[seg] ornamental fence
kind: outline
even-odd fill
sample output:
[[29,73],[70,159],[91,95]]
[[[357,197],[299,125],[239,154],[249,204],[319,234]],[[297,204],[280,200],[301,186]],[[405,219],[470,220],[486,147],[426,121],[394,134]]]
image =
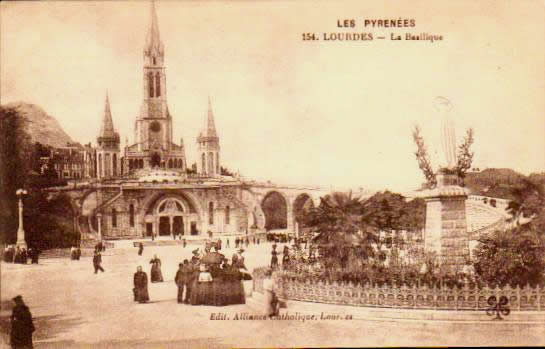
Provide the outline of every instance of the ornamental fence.
[[[378,285],[336,282],[330,283],[315,279],[300,280],[281,271],[277,271],[273,274],[277,296],[281,299],[342,305],[383,308],[418,309],[453,310],[485,310],[489,308],[488,300],[492,295],[499,299],[503,296],[507,297],[509,308],[513,311],[545,311],[545,287],[541,286],[533,287],[528,286],[522,287],[479,287],[466,285],[462,287],[449,287],[407,286],[395,287],[391,285]],[[263,293],[264,269],[255,269],[253,276],[253,291]]]

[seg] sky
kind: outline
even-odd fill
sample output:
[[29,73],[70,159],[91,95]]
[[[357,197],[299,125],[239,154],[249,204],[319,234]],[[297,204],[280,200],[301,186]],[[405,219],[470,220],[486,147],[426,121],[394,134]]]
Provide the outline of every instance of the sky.
[[[208,95],[212,100],[216,126],[220,137],[222,165],[245,176],[282,183],[404,191],[418,188],[424,179],[415,159],[411,129],[419,124],[435,169],[445,162],[441,145],[441,112],[436,109],[437,97],[449,100],[458,145],[468,127],[475,129],[474,167],[509,167],[526,174],[545,171],[545,4],[541,1],[398,1],[385,4],[381,1],[156,1],[161,39],[164,43],[168,103],[173,122],[175,143],[183,137],[189,163],[196,161],[196,136],[205,125]],[[0,2],[0,103],[19,101],[37,104],[57,120],[74,141],[95,143],[103,113],[105,94],[109,94],[113,119],[124,146],[126,137],[132,145],[134,124],[143,98],[143,49],[150,18],[150,3],[146,1]],[[415,19],[414,28],[365,28],[364,19],[406,19]],[[374,41],[325,41],[322,33],[373,33]],[[391,33],[405,37],[406,33],[442,35],[443,41],[389,41]],[[355,20],[355,28],[337,26],[346,18]],[[303,41],[302,33],[315,33],[319,41]]]

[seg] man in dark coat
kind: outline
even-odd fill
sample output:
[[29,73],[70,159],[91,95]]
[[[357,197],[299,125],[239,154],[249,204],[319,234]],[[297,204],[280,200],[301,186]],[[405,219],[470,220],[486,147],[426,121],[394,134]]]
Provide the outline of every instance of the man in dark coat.
[[149,301],[148,286],[147,288],[148,283],[147,274],[142,271],[142,267],[138,265],[137,271],[134,275],[134,287],[133,291],[134,295],[134,301],[141,303],[145,303]]
[[140,242],[139,245],[138,255],[141,256],[143,252],[144,247],[143,246],[142,242]]
[[24,303],[21,296],[19,295],[12,299],[15,303],[15,307],[13,309],[11,317],[11,322],[10,343],[13,348],[33,348],[32,338],[32,334],[35,330],[32,319],[32,316],[28,308]]
[[98,251],[95,251],[94,254],[93,258],[93,262],[95,273],[96,274],[100,269],[103,273],[104,271],[104,270],[101,265],[102,260],[101,255],[102,254]]
[[184,282],[183,277],[184,279],[183,272],[183,263],[179,263],[179,268],[175,276],[174,280],[178,288],[177,301],[179,304],[183,302],[183,296]]
[[[199,269],[200,259],[198,256],[198,249],[193,251],[194,255],[191,260],[187,267],[187,289],[185,298],[184,303],[189,304],[190,302],[191,293],[193,292],[193,288],[194,284],[198,278],[199,274]],[[197,252],[197,254],[194,253]]]

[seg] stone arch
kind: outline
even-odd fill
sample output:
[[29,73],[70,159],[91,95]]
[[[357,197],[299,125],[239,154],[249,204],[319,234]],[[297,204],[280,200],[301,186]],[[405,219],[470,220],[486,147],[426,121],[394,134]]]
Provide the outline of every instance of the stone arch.
[[197,230],[202,233],[202,227],[204,215],[200,204],[196,197],[191,193],[179,190],[174,192],[166,193],[162,192],[158,192],[145,199],[140,207],[139,214],[140,222],[143,226],[150,223],[154,225],[153,231],[157,234],[160,230],[160,212],[158,211],[164,203],[170,200],[180,203],[183,209],[181,215],[184,216],[184,222],[185,226],[183,230],[183,234],[190,234],[192,230],[192,223],[194,223]]
[[304,228],[304,224],[302,219],[303,217],[304,211],[314,207],[314,202],[310,194],[304,193],[299,193],[295,198],[292,205],[293,210],[293,214],[294,226],[300,230]]
[[288,229],[288,216],[290,208],[289,200],[283,193],[273,190],[266,193],[261,201],[261,208],[265,216],[265,229],[269,230],[282,229]]

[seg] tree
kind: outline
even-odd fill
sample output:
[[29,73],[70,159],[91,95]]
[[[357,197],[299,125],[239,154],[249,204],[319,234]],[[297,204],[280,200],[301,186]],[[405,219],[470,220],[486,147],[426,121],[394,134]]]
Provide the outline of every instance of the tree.
[[28,176],[32,169],[32,147],[29,135],[25,130],[23,117],[18,112],[15,108],[8,108],[0,106],[0,232],[4,235],[2,240],[5,242],[14,242],[16,238],[16,234],[18,219],[16,190],[20,188],[26,188]]
[[466,135],[463,143],[459,147],[457,156],[457,160],[456,171],[458,176],[463,180],[465,177],[466,173],[471,167],[472,162],[474,153],[469,150],[474,141],[473,134],[473,129],[471,128],[466,131]]
[[426,182],[427,187],[432,188],[436,186],[437,184],[436,174],[434,172],[432,168],[424,141],[423,137],[420,134],[420,128],[416,125],[412,133],[414,141],[417,147],[417,151],[414,153],[418,162],[419,166],[423,173],[426,179],[427,183]]
[[490,236],[479,240],[479,244],[474,251],[474,265],[475,271],[481,281],[503,285],[509,284],[523,286],[529,284],[534,285],[544,281],[545,256],[545,251],[543,248],[543,235],[539,235],[529,229],[520,226],[504,232],[500,231],[496,231]]
[[542,214],[545,206],[545,193],[544,186],[527,178],[524,178],[521,184],[513,187],[511,193],[513,198],[509,203],[507,209],[511,216],[511,221],[520,226],[522,218],[534,218],[540,214]]

